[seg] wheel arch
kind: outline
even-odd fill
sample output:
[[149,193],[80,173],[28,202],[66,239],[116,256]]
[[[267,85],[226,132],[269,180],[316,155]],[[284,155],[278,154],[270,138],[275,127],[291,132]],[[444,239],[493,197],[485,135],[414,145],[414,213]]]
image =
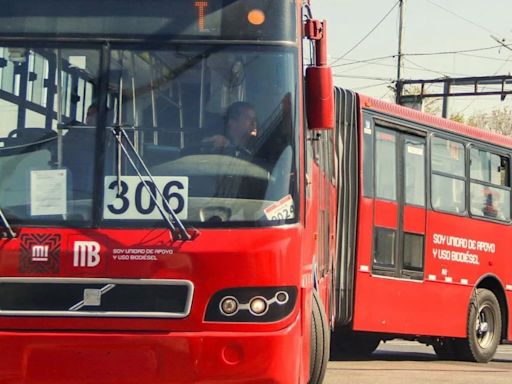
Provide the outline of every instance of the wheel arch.
[[492,274],[488,274],[481,277],[476,284],[472,293],[473,295],[476,289],[483,288],[487,289],[493,293],[496,297],[498,301],[500,308],[501,315],[502,319],[501,340],[505,340],[508,339],[508,330],[509,308],[504,288],[502,283],[496,275]]

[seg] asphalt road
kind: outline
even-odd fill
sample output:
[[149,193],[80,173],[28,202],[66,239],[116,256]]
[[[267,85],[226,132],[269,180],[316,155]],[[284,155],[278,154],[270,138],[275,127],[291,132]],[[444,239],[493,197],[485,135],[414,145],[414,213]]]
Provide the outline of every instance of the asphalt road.
[[471,384],[475,383],[482,384],[512,384],[512,345],[504,345],[500,346],[494,360],[487,364],[447,361],[438,360],[432,348],[415,342],[397,341],[389,341],[381,344],[377,350],[368,360],[352,361],[342,361],[333,356],[329,362],[324,384],[431,384]]

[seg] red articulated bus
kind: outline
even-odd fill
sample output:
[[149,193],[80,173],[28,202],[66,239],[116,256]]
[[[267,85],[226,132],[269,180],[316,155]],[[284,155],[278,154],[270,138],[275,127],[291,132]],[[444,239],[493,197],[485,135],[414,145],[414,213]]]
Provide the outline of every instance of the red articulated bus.
[[340,242],[340,249],[336,274],[336,331],[333,339],[343,353],[367,355],[376,349],[380,341],[398,337],[431,344],[440,358],[486,362],[492,359],[499,343],[511,339],[512,325],[509,319],[510,305],[512,298],[512,265],[509,260],[510,201],[511,197],[510,160],[512,152],[512,139],[398,106],[338,89],[337,113],[344,125],[336,124],[343,132],[339,137],[343,147],[338,227]]
[[[322,383],[332,339],[337,348],[351,354],[371,353],[381,340],[402,336],[432,344],[442,357],[488,361],[500,341],[509,338],[508,302],[512,291],[512,275],[506,260],[506,233],[510,223],[510,140],[364,97],[332,86],[332,75],[326,61],[326,23],[312,19],[306,0],[243,0],[174,1],[58,0],[13,2],[0,0],[0,227],[0,383]],[[303,53],[312,48],[313,60],[303,63]]]
[[[321,383],[329,354],[329,324],[325,308],[329,306],[334,249],[335,210],[333,168],[328,178],[306,153],[321,142],[305,128],[303,106],[305,85],[302,64],[302,38],[305,33],[301,0],[123,0],[57,0],[12,2],[0,0],[0,50],[0,351],[0,383]],[[310,99],[315,101],[319,86],[328,97],[315,103],[317,128],[327,128],[333,121],[332,84],[328,68],[323,64],[308,69]],[[322,51],[322,23],[308,23],[307,37]]]

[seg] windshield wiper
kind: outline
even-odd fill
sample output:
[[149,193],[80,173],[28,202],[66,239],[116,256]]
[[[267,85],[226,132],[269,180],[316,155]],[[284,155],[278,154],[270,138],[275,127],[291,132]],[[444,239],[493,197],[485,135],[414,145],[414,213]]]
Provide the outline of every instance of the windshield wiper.
[[[199,231],[195,230],[193,234],[189,233],[174,211],[170,206],[154,179],[145,163],[138,153],[135,147],[121,125],[110,127],[119,146],[124,153],[137,174],[144,187],[149,194],[152,201],[155,205],[168,227],[172,235],[173,239],[184,240],[184,241],[193,240],[199,235]],[[141,164],[144,171],[154,185],[156,191],[161,198],[165,207],[162,206],[155,195],[152,190],[148,185],[138,168],[134,160],[130,155],[127,148],[131,150],[135,156],[137,161]],[[121,182],[121,168],[119,162],[117,169],[117,174],[118,184]],[[123,137],[127,143],[129,144],[128,148],[123,144]],[[165,214],[164,208],[169,213],[169,217]],[[120,160],[118,156],[118,163]]]
[[1,208],[0,209],[0,218],[7,231],[2,234],[3,235],[2,237],[6,236],[10,238],[16,238],[16,234],[13,230],[6,217],[3,212]]

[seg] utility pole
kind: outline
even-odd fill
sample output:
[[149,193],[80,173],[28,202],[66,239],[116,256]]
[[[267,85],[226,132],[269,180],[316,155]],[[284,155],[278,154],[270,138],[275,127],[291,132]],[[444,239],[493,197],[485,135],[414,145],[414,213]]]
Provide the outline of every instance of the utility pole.
[[402,87],[403,87],[401,79],[402,59],[402,52],[403,36],[404,22],[403,18],[404,10],[404,4],[405,0],[399,0],[399,27],[398,44],[397,67],[396,91],[396,103],[400,105],[400,99],[402,91]]

